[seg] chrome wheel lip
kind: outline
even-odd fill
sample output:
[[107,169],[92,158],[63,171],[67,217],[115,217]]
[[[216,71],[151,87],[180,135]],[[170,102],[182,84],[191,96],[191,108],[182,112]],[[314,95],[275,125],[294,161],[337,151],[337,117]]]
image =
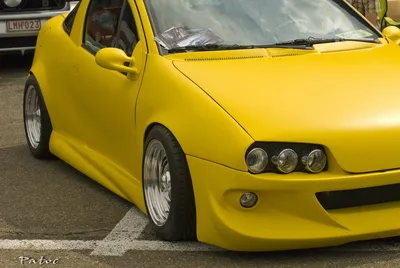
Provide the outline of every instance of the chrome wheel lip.
[[25,98],[24,112],[26,133],[30,144],[35,150],[39,146],[41,134],[41,111],[39,103],[39,97],[33,85],[28,86]]
[[153,139],[149,143],[146,149],[143,168],[143,184],[145,199],[149,215],[154,223],[159,227],[164,226],[168,219],[171,205],[171,190],[172,188],[169,161],[164,147],[160,141]]

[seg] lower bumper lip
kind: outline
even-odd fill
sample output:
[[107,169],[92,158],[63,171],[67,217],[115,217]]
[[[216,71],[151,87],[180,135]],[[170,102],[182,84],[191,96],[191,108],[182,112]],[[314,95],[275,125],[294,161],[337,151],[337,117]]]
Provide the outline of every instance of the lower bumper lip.
[[[347,174],[339,175],[330,173],[318,174],[308,174],[274,175],[269,174],[253,175],[189,156],[188,161],[195,191],[198,220],[198,237],[200,241],[232,250],[249,251],[287,250],[292,249],[333,246],[355,241],[400,235],[400,222],[396,219],[400,218],[400,202],[394,202],[332,210],[324,209],[315,194],[321,192],[356,189],[400,183],[400,170],[354,175]],[[259,197],[257,205],[250,209],[245,209],[240,206],[240,198],[243,193],[249,191],[257,193]]]

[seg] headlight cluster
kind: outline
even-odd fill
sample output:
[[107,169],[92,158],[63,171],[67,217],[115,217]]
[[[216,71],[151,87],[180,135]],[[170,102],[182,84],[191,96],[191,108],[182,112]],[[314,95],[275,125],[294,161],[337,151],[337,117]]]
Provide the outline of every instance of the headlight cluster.
[[327,169],[327,158],[323,146],[314,144],[292,143],[267,142],[263,143],[257,142],[250,147],[246,153],[245,160],[248,168],[251,173],[256,173],[273,172],[286,174],[297,171],[301,172],[318,173]]

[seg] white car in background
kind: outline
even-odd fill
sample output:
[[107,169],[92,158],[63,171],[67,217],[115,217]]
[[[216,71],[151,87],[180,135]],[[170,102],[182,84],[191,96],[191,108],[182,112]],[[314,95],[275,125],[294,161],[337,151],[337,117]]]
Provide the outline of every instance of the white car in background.
[[23,55],[25,51],[34,50],[36,45],[37,36],[39,31],[46,21],[54,16],[68,12],[75,8],[79,1],[63,0],[0,0],[0,54],[16,52],[21,52]]

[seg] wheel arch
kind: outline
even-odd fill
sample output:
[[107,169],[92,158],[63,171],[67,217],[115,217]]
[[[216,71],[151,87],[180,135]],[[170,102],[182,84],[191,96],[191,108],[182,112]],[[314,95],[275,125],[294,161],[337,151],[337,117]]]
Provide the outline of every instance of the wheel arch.
[[156,126],[162,126],[166,128],[173,134],[173,132],[167,128],[167,127],[162,124],[158,122],[153,122],[149,124],[146,128],[144,132],[143,141],[142,139],[143,149],[144,152],[144,148],[145,142],[151,130]]
[[[31,152],[36,158],[43,159],[51,159],[56,158],[52,154],[49,149],[49,143],[52,132],[52,124],[50,118],[48,114],[48,110],[45,102],[41,88],[34,74],[29,71],[29,75],[26,81],[24,86],[23,103],[23,110],[24,130],[28,145]],[[30,91],[35,91],[35,95],[38,99],[37,107],[35,109],[40,111],[39,116],[40,123],[39,127],[35,126],[40,130],[33,130],[33,123],[28,124],[27,119],[27,106],[28,96],[32,98]],[[39,133],[37,138],[34,138],[32,132]],[[36,145],[31,144],[36,142]],[[37,139],[34,142],[33,139]]]
[[143,144],[151,128],[158,124],[163,125],[175,136],[185,154],[203,159],[239,170],[247,171],[244,155],[248,148],[254,141],[232,117],[202,89],[175,68],[171,60],[151,55],[148,58],[147,67],[137,101],[135,112],[138,142]]
[[[43,87],[43,83],[39,82],[41,81],[40,77],[38,80],[38,75],[35,74],[32,69],[29,72],[29,76],[27,78],[32,77],[34,78],[39,87],[38,89],[42,99],[44,107],[44,108],[48,113],[48,108],[46,100],[46,94],[44,92]],[[27,86],[27,79],[24,86],[25,87]],[[51,121],[51,118],[50,119]]]
[[29,76],[33,76],[35,79],[40,88],[41,97],[42,97],[44,104],[44,106],[49,115],[51,121],[51,109],[49,109],[48,103],[49,95],[47,89],[48,81],[47,83],[45,72],[45,66],[39,66],[42,65],[37,62],[34,62],[30,71],[29,72]]
[[[170,171],[175,172],[175,179],[171,179],[176,182],[175,192],[172,189],[172,199],[176,198],[180,201],[171,201],[176,203],[170,208],[174,213],[171,219],[169,219],[165,226],[157,227],[156,228],[163,238],[169,241],[188,241],[197,240],[197,212],[196,205],[198,198],[195,191],[187,156],[177,138],[169,128],[158,122],[153,122],[148,125],[144,133],[143,148],[143,156],[146,155],[147,145],[151,144],[149,138],[153,130],[159,127],[153,136],[161,142],[164,147],[169,161]],[[145,195],[145,168],[142,168],[142,185],[143,189],[145,206],[149,216],[151,212],[148,210],[148,206]],[[176,224],[181,225],[178,229],[184,229],[183,232],[176,230]],[[145,157],[142,157],[142,164],[144,167]],[[171,226],[171,220],[176,222]],[[172,154],[168,155],[168,151]],[[178,222],[175,221],[179,218]]]
[[38,33],[37,42],[35,47],[33,59],[29,74],[34,76],[41,89],[41,91],[50,119],[52,111],[51,98],[56,98],[50,89],[51,81],[53,79],[52,75],[52,67],[57,66],[53,60],[58,57],[58,50],[53,47],[58,45],[53,43],[54,40],[62,40],[59,38],[68,38],[62,27],[63,18],[62,14],[49,19]]

